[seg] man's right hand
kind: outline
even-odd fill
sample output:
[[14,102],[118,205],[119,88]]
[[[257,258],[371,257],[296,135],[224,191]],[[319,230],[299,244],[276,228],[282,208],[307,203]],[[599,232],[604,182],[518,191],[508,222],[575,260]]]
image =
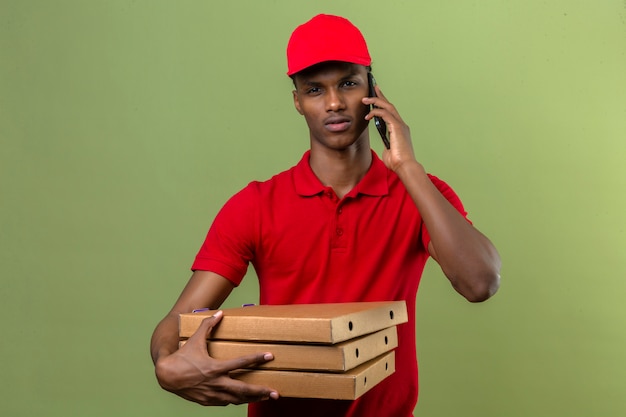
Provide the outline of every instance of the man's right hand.
[[229,377],[229,372],[238,369],[245,368],[270,361],[274,356],[270,353],[261,353],[244,356],[229,360],[217,360],[209,356],[206,343],[207,337],[215,325],[221,320],[223,314],[220,310],[214,316],[204,319],[198,329],[181,348],[168,356],[160,357],[155,364],[156,376],[160,385],[166,390],[186,399],[206,406],[210,406],[247,403],[271,399],[278,399],[279,395],[276,391],[263,387],[247,384]]

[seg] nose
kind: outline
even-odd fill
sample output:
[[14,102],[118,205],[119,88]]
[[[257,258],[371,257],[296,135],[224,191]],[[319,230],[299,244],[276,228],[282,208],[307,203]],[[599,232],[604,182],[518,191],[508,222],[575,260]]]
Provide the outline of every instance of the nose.
[[334,111],[334,112],[345,109],[345,101],[343,96],[339,90],[335,89],[329,89],[326,98],[326,107],[327,111]]

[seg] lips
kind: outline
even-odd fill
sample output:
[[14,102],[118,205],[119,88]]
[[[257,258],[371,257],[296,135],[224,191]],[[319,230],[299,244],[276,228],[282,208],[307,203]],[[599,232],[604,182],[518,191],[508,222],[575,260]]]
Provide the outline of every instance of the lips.
[[351,119],[347,117],[337,116],[333,116],[328,118],[324,121],[324,125],[329,131],[334,132],[341,132],[346,130],[350,127],[351,123]]

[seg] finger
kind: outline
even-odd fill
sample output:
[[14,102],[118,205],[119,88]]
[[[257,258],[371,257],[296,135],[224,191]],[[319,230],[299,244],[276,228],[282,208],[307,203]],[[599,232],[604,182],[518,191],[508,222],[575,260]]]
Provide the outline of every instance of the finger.
[[365,118],[370,121],[374,116],[381,117],[384,119],[388,119],[389,112],[379,107],[374,107],[376,108],[372,108]]
[[[362,100],[365,105],[372,105],[372,110],[380,109],[385,110],[390,114],[395,117],[400,118],[395,106],[384,98],[380,97],[367,97]],[[376,116],[384,117],[382,114],[376,114]]]
[[396,125],[400,128],[404,123],[402,118],[399,114],[394,106],[390,103],[386,102],[385,107],[379,106],[372,108],[365,118],[367,120],[371,120],[374,116],[381,117],[387,124],[390,131],[393,130],[393,126]]
[[279,393],[271,388],[257,385],[249,384],[239,380],[235,374],[223,388],[223,393],[232,396],[230,400],[233,404],[237,404],[253,402],[279,398]]
[[177,392],[177,396],[178,395],[187,400],[192,401],[204,406],[226,406],[233,403],[233,401],[237,401],[236,397],[228,393],[220,392],[215,392],[213,391],[209,394],[203,391],[199,390],[189,392],[185,391]]
[[384,99],[380,97],[363,97],[362,102],[366,105],[371,105],[375,108],[385,108],[391,103],[389,103]]
[[379,85],[374,85],[375,91],[378,97],[380,97],[386,101],[388,101],[384,94],[382,92]]
[[235,370],[248,368],[256,365],[260,365],[270,361],[274,359],[273,353],[268,352],[262,352],[246,355],[232,359],[220,361],[218,368],[219,372],[226,373]]
[[367,104],[373,104],[378,107],[388,110],[391,114],[399,120],[403,120],[402,119],[396,108],[386,97],[381,91],[379,86],[377,84],[375,87],[377,95],[376,100],[378,101]]
[[192,401],[205,405],[217,405],[240,404],[280,398],[278,392],[268,387],[250,384],[231,377],[227,375],[218,378],[196,386],[193,390],[182,392],[178,395],[190,397]]
[[206,340],[214,327],[219,323],[223,316],[223,312],[220,310],[210,317],[205,318],[201,323],[197,330],[189,339],[187,343],[198,344],[206,344]]
[[386,109],[379,107],[374,107],[370,111],[365,117],[366,120],[372,120],[375,116],[381,118],[387,123],[388,127],[396,122],[396,117],[393,113]]

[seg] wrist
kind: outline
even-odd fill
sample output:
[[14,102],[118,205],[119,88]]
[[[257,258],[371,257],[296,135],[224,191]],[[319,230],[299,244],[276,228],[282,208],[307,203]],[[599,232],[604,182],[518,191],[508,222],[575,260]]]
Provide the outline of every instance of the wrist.
[[413,178],[413,179],[420,175],[426,176],[426,172],[422,164],[420,164],[417,160],[413,159],[412,160],[406,161],[396,167],[395,172],[403,182],[406,177],[406,179]]

